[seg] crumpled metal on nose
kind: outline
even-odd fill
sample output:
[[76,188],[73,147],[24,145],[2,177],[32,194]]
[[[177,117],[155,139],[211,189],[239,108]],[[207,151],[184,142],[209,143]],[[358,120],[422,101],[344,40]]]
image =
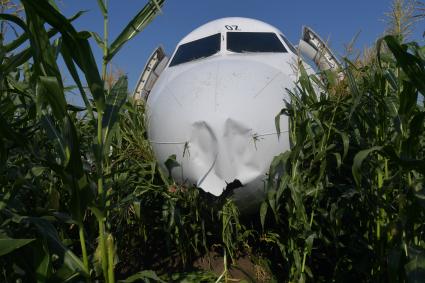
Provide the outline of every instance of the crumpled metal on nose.
[[206,191],[218,196],[229,183],[239,180],[243,186],[235,191],[235,201],[247,200],[262,190],[267,171],[274,156],[289,148],[289,142],[287,136],[287,117],[282,117],[280,122],[282,134],[279,139],[276,132],[275,117],[284,105],[283,100],[286,96],[286,88],[292,88],[293,84],[292,80],[280,70],[257,61],[219,59],[196,64],[177,75],[168,76],[163,88],[159,90],[153,90],[148,101],[148,134],[159,162],[163,163],[170,155],[175,154],[181,166],[173,171],[173,176],[178,181],[196,185]]

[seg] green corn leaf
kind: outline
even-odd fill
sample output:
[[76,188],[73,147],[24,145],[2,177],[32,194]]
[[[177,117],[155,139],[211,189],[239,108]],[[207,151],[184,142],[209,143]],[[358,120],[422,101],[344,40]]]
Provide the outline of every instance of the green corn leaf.
[[425,112],[420,112],[415,114],[414,114],[409,123],[409,135],[407,139],[402,141],[402,154],[409,157],[413,158],[422,147],[421,142],[420,144],[422,134],[424,130]]
[[89,208],[98,220],[99,221],[104,221],[105,219],[105,215],[103,211],[97,207],[93,206],[90,206]]
[[349,145],[349,138],[346,132],[342,132],[338,130],[335,128],[333,128],[336,133],[339,134],[342,140],[343,146],[343,151],[342,160],[344,160],[348,153]]
[[313,102],[317,102],[317,97],[316,93],[312,84],[309,76],[303,64],[299,64],[300,77],[299,78],[299,83],[303,89],[304,91],[301,93],[306,94],[307,94],[306,98],[310,99]]
[[150,280],[154,280],[156,282],[164,283],[166,282],[161,279],[160,279],[154,271],[150,270],[145,270],[132,275],[124,280],[120,280],[117,282],[123,283],[127,283],[138,282],[141,280],[144,282],[150,282]]
[[105,106],[104,86],[100,76],[99,71],[88,40],[87,35],[91,34],[82,32],[78,33],[71,24],[69,20],[67,19],[45,0],[40,0],[35,2],[30,0],[22,0],[25,6],[29,8],[62,34],[63,40],[63,44],[67,45],[68,50],[72,50],[71,56],[83,72],[91,92],[95,100],[97,109],[99,111],[103,111]]
[[[28,39],[28,34],[29,33],[25,32],[22,34],[16,39],[9,43],[4,46],[4,50],[5,52],[9,52],[15,49],[23,43]],[[49,29],[47,33],[49,38],[51,38],[57,34],[58,32],[58,30],[54,28],[50,29]],[[76,13],[76,14],[69,18],[69,22],[70,20],[71,22],[78,18],[83,14],[86,12],[84,11],[80,11]],[[2,17],[0,14],[0,18]],[[27,29],[23,30],[26,31]]]
[[69,42],[71,41],[64,42],[67,46],[68,50],[73,51],[69,53],[72,55],[73,59],[84,73],[87,82],[91,92],[95,100],[97,111],[103,111],[105,108],[105,102],[104,85],[99,73],[96,62],[89,43],[87,39],[83,38],[80,38],[74,42]]
[[66,145],[66,151],[70,153],[70,158],[66,168],[70,178],[65,179],[64,182],[68,182],[72,192],[71,199],[71,210],[73,218],[77,223],[82,224],[84,214],[93,198],[86,175],[83,169],[83,165],[81,159],[81,154],[79,146],[79,141],[75,127],[69,115],[67,114],[64,125],[64,138]]
[[95,40],[95,41],[102,50],[104,47],[104,42],[103,40],[98,33],[94,32],[90,32],[90,34]]
[[30,59],[32,54],[30,48],[27,48],[19,53],[7,59],[0,67],[0,71],[3,73],[9,73],[19,66],[20,66],[26,62]]
[[164,162],[168,172],[168,176],[171,177],[172,175],[172,170],[177,167],[178,167],[182,166],[177,162],[175,153],[174,155],[169,156],[165,162]]
[[348,84],[349,86],[350,92],[354,100],[351,104],[351,109],[349,115],[349,121],[353,115],[360,104],[362,100],[363,96],[359,89],[352,72],[350,69],[346,69],[345,74],[348,80]]
[[417,137],[421,135],[423,133],[425,125],[424,126],[425,116],[425,111],[422,111],[422,112],[415,114],[410,122],[409,126],[410,130],[410,134]]
[[[2,171],[4,170],[7,163],[7,157],[8,159],[6,148],[4,143],[2,139],[0,139],[0,171]],[[0,199],[0,211],[5,207],[5,203]]]
[[408,282],[413,282],[418,283],[423,282],[423,281],[425,274],[425,250],[423,249],[409,247],[409,262],[406,263],[404,267],[407,276]]
[[16,24],[25,32],[27,32],[28,31],[26,23],[21,19],[17,16],[9,14],[0,13],[0,19],[3,20],[12,22]]
[[36,239],[21,239],[5,238],[1,238],[0,241],[0,256],[2,256],[14,251],[15,250],[20,248],[34,241]]
[[260,211],[260,219],[262,228],[264,231],[264,226],[267,213],[268,207],[267,201],[266,203],[265,201],[261,204]]
[[3,138],[13,141],[20,146],[25,147],[25,137],[20,134],[16,132],[3,116],[0,112],[0,140]]
[[106,148],[110,141],[112,136],[111,133],[118,119],[119,113],[121,109],[127,98],[127,92],[128,82],[126,76],[121,76],[118,80],[113,86],[107,98],[107,102],[106,106],[105,113],[102,119],[103,138],[103,142]]
[[361,168],[363,162],[370,154],[374,152],[382,150],[382,146],[374,146],[374,147],[364,150],[358,152],[355,156],[353,162],[352,169],[352,173],[357,186],[360,186],[362,177]]
[[318,237],[317,236],[314,232],[310,234],[305,241],[306,247],[308,251],[312,251],[311,250],[313,246],[314,239]]
[[62,38],[58,38],[56,39],[55,39],[52,45],[54,53],[54,58],[57,62],[58,58],[60,51],[62,43]]
[[33,9],[24,3],[23,3],[25,8],[27,12],[26,14],[28,27],[28,35],[30,40],[32,56],[34,60],[33,69],[34,67],[35,76],[39,75],[46,76],[51,76],[56,77],[58,83],[63,90],[61,74],[57,65],[55,55],[55,51],[54,47],[50,43],[49,37],[45,29],[44,21],[35,13],[34,13]]
[[67,149],[63,138],[61,133],[57,129],[55,124],[50,117],[46,115],[42,115],[41,119],[41,123],[47,132],[49,138],[55,142],[59,148],[59,152],[62,163],[65,167],[68,162],[70,158],[70,153]]
[[134,201],[132,205],[133,208],[136,216],[139,219],[141,219],[141,202],[139,201]]
[[400,83],[398,83],[396,75],[395,75],[393,70],[389,69],[390,70],[384,70],[384,76],[389,83],[389,84],[392,88],[392,89],[396,91],[397,90],[399,86],[397,85]]
[[46,220],[41,218],[31,217],[23,217],[22,220],[31,223],[35,225],[38,231],[44,238],[47,242],[49,247],[50,252],[56,254],[62,261],[66,267],[75,273],[79,273],[85,276],[88,276],[88,272],[85,268],[83,262],[67,247],[62,243],[56,230],[52,224]]
[[72,22],[77,19],[85,13],[88,11],[82,10],[84,11],[79,11],[75,14],[69,18],[68,19],[69,22]]
[[[113,148],[111,148],[111,145],[114,138],[117,143],[118,143],[118,139],[120,138],[121,129],[118,121],[116,121],[112,126],[112,128],[108,128],[107,132],[108,136],[105,136],[104,145],[103,143],[104,154],[109,156],[113,154]],[[116,119],[118,120],[119,114],[118,116]]]
[[404,155],[404,153],[398,154],[397,153],[395,149],[391,146],[386,146],[383,148],[383,152],[388,158],[397,163],[397,164],[405,169],[411,170],[415,170],[423,174],[425,174],[425,159],[417,159],[417,157],[411,158],[407,155]]
[[124,44],[135,36],[141,31],[152,21],[159,11],[158,8],[162,6],[165,0],[157,0],[155,1],[149,1],[145,6],[128,24],[118,36],[112,43],[109,49],[109,52],[105,59],[106,61],[110,61],[114,56],[121,48]]
[[386,42],[388,47],[394,55],[398,63],[406,74],[410,80],[419,91],[423,94],[425,93],[425,66],[424,62],[414,55],[408,52],[407,45],[400,45],[395,37],[390,35],[384,37],[385,42]]
[[35,3],[34,1],[28,0],[22,0],[21,2],[24,4],[25,10],[29,10],[36,15],[40,16],[42,18],[47,22],[53,27],[60,31],[63,35],[71,37],[77,37],[77,32],[71,24],[69,20],[58,11],[55,7],[51,5],[50,1],[44,0],[39,0]]
[[280,117],[283,115],[286,115],[287,113],[286,109],[282,109],[275,117],[275,127],[277,132],[277,136],[279,140],[279,138],[281,133],[280,121]]
[[332,153],[335,158],[336,162],[336,167],[339,168],[340,168],[340,167],[342,163],[341,155],[339,153],[335,152],[333,153]]
[[61,47],[61,51],[62,57],[68,69],[68,70],[77,86],[79,90],[84,102],[88,112],[93,121],[95,120],[94,117],[93,113],[92,106],[88,98],[81,81],[76,67],[72,58],[72,56],[70,51],[66,45],[62,45]]
[[324,70],[323,72],[326,78],[326,80],[329,84],[329,87],[334,87],[338,82],[337,78],[338,78],[338,73],[332,70]]
[[107,12],[106,6],[104,2],[104,0],[97,0],[98,5],[102,13],[102,14],[104,17],[107,16],[108,10]]
[[50,268],[51,270],[51,263],[49,251],[46,243],[40,239],[39,239],[34,246],[34,250],[33,257],[34,265],[36,268],[35,272],[36,274],[37,282],[40,283],[46,282],[46,279],[48,279]]
[[48,171],[48,168],[46,167],[37,166],[32,168],[31,167],[31,172],[34,176],[38,177],[43,174],[47,169]]
[[410,116],[410,115],[417,107],[418,92],[416,91],[412,85],[408,84],[404,84],[404,88],[400,94],[400,103],[398,111],[400,115],[405,115]]
[[40,76],[37,82],[36,91],[37,101],[36,99],[38,113],[42,114],[46,108],[47,104],[50,106],[53,114],[57,120],[61,120],[65,117],[66,113],[66,102],[65,97],[62,86],[59,82],[56,77],[48,76]]
[[82,112],[86,110],[88,108],[83,107],[70,104],[67,104],[67,110],[68,110],[72,112]]
[[56,10],[59,12],[59,9],[57,5],[55,0],[47,0],[50,5]]
[[[392,96],[384,96],[381,101],[382,101],[381,107],[387,111],[388,116],[392,118],[396,119],[399,121],[401,121],[401,119],[399,111],[397,105],[398,104],[400,99],[396,97]],[[373,121],[368,121],[369,123]]]
[[285,151],[287,152],[282,153],[277,156],[274,157],[270,165],[269,174],[269,181],[272,181],[277,176],[275,175],[283,172],[287,173],[286,172],[287,168],[286,167],[287,162],[290,157],[291,153],[290,151]]
[[277,208],[278,204],[276,198],[276,190],[274,189],[269,189],[267,192],[267,196],[268,208],[269,206],[277,223],[279,219],[278,214],[278,210]]
[[399,271],[400,271],[400,262],[402,258],[402,256],[403,250],[398,247],[394,247],[389,251],[388,260],[388,272],[390,276],[389,278],[389,282],[391,283],[400,282],[399,277],[401,275]]
[[284,192],[287,188],[288,184],[289,183],[291,178],[290,177],[288,174],[283,174],[282,178],[281,176],[279,187],[276,193],[276,200],[280,201],[279,202],[278,205],[282,204],[281,203],[281,199]]

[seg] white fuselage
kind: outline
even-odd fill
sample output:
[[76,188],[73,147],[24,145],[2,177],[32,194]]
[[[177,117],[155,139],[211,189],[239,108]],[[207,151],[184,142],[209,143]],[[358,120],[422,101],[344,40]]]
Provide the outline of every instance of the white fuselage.
[[[296,76],[294,69],[297,61],[297,55],[284,39],[280,31],[269,25],[256,20],[241,18],[226,18],[211,22],[193,31],[180,42],[169,63],[158,79],[147,100],[148,135],[159,163],[163,166],[168,157],[174,154],[181,166],[173,170],[173,177],[179,182],[197,186],[217,196],[221,194],[229,183],[238,180],[243,186],[235,190],[233,198],[242,210],[247,209],[260,202],[264,194],[264,181],[273,157],[290,148],[288,134],[288,122],[285,116],[280,117],[281,133],[278,138],[275,122],[275,117],[284,106],[284,100],[289,100],[286,89],[293,89]],[[211,35],[207,49],[209,56],[191,59],[184,54],[185,48],[195,54],[202,54],[202,39]],[[284,48],[276,47],[277,52],[266,51],[272,47],[260,45],[263,38],[268,45],[281,44]],[[218,38],[219,49],[215,54],[211,54]],[[244,51],[244,44],[248,45],[248,52]],[[260,43],[250,40],[259,38]],[[234,33],[247,33],[242,36]]]

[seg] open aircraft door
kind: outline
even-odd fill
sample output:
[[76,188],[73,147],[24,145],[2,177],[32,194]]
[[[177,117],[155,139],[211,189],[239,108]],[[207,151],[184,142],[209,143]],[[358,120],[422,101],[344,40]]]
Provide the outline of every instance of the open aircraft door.
[[162,47],[160,45],[152,54],[149,58],[137,82],[135,90],[132,97],[136,100],[142,99],[147,100],[149,94],[160,75],[165,68],[167,64],[169,59],[166,55]]
[[321,39],[319,35],[310,28],[304,25],[303,30],[302,37],[300,40],[298,47],[301,53],[308,58],[314,62],[320,71],[331,70],[338,70],[341,66],[341,65],[337,58],[333,53],[324,40]]

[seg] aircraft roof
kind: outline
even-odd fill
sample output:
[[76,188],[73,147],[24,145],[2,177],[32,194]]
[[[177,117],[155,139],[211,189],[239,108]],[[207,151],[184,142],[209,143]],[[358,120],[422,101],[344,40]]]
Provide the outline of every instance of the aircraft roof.
[[239,17],[228,17],[215,20],[207,23],[197,28],[191,32],[180,41],[178,45],[193,41],[207,36],[219,33],[231,31],[252,32],[269,32],[282,33],[281,31],[271,25],[261,21],[255,19]]

